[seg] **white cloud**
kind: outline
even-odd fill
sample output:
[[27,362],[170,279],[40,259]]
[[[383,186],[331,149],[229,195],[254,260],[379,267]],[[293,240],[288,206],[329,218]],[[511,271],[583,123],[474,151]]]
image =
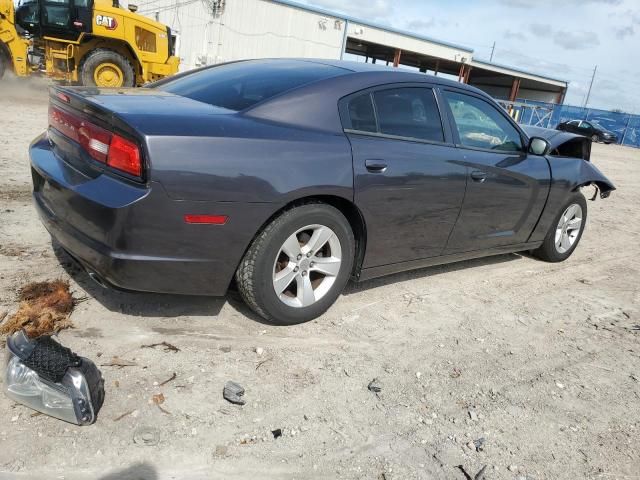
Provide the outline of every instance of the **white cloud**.
[[600,44],[599,38],[597,34],[593,32],[581,32],[561,31],[557,31],[553,36],[554,43],[568,50],[583,50],[592,49]]

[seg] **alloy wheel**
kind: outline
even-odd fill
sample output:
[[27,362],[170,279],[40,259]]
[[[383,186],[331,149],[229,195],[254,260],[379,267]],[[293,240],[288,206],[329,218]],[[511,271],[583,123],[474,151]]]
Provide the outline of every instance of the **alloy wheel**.
[[297,308],[308,307],[323,298],[329,291],[335,282],[342,264],[342,248],[338,237],[332,229],[323,225],[314,224],[306,226],[298,230],[286,239],[275,259],[273,271],[273,287],[278,298],[286,305]]
[[561,217],[556,228],[555,237],[555,247],[558,252],[564,254],[572,247],[578,238],[581,229],[583,214],[581,206],[577,204],[571,204],[564,212]]

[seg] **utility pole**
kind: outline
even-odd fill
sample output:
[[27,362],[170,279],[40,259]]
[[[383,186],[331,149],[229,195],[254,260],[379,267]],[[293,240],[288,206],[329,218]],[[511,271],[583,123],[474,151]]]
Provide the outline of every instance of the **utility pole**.
[[490,61],[491,62],[493,61],[494,51],[495,53],[496,42],[494,41],[491,52]]
[[594,69],[590,85],[588,91],[583,108],[586,108],[588,104],[593,85],[597,70],[597,64]]

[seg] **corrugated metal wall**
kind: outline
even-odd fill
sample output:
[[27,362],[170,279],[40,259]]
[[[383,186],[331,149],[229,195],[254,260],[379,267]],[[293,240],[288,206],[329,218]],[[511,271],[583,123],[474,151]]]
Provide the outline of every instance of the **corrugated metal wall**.
[[181,70],[187,70],[195,67],[238,59],[281,57],[340,58],[345,26],[344,21],[299,9],[260,0],[227,0],[214,16],[214,2],[203,0],[142,0],[139,12],[155,19],[157,11],[159,20],[179,33],[179,52],[181,59]]

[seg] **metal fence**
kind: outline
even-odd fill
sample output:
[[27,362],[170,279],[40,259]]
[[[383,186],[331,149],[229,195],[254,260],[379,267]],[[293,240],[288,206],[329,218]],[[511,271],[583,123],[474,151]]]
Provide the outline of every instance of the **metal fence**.
[[628,114],[596,109],[531,101],[508,102],[501,100],[498,101],[505,107],[518,122],[524,125],[530,125],[554,129],[559,123],[574,120],[583,120],[595,122],[606,129],[616,133],[618,137],[618,144],[640,148],[640,115]]

